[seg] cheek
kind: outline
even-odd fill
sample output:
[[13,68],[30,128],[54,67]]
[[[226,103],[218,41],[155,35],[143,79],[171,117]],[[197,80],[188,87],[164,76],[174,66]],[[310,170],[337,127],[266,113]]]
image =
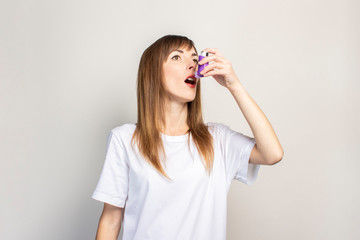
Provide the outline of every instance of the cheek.
[[175,66],[167,66],[165,67],[164,68],[164,78],[165,84],[169,86],[173,86],[179,84],[180,84],[180,80],[181,76],[180,72],[179,67]]

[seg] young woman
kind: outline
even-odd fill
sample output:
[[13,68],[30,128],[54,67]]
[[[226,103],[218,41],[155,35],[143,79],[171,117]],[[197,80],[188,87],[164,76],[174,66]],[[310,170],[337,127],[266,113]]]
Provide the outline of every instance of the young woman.
[[[273,165],[283,158],[283,150],[275,133],[265,115],[249,95],[237,77],[229,61],[223,57],[219,50],[210,48],[203,50],[213,54],[198,62],[198,53],[192,41],[186,37],[175,35],[166,35],[155,42],[145,50],[140,60],[137,81],[138,120],[136,124],[124,124],[111,130],[108,139],[106,157],[99,181],[91,198],[104,202],[104,207],[99,223],[96,239],[117,239],[123,219],[123,240],[145,239],[168,240],[222,240],[226,240],[226,229],[227,197],[231,181],[235,179],[249,185],[254,183],[261,165]],[[200,88],[202,80],[195,77],[196,66],[210,63],[201,73],[206,77],[211,76],[221,85],[230,91],[252,130],[254,139],[231,129],[226,125],[214,122],[203,123]]]

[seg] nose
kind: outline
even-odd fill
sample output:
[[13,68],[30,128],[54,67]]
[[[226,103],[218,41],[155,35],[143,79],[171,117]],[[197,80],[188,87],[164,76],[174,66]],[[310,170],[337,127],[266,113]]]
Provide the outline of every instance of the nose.
[[193,70],[195,71],[197,66],[197,62],[196,64],[192,58],[191,61],[188,65],[188,69]]

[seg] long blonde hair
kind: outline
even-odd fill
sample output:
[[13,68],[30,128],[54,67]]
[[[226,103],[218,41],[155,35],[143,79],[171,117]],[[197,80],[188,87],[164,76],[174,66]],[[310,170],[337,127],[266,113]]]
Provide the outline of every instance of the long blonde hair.
[[[193,41],[184,36],[174,35],[166,35],[156,41],[143,52],[139,65],[137,80],[137,100],[138,118],[136,126],[131,142],[132,145],[136,142],[140,153],[152,166],[164,176],[169,179],[171,178],[165,172],[160,161],[159,151],[164,158],[165,153],[160,131],[164,123],[165,114],[164,111],[164,102],[166,95],[163,83],[163,65],[169,55],[172,51],[181,47],[186,47],[189,51],[192,47],[197,52]],[[214,158],[213,139],[207,127],[203,121],[201,103],[201,84],[198,80],[195,99],[187,104],[188,110],[187,123],[190,129],[185,133],[189,133],[188,146],[190,142],[190,133],[201,157],[204,165],[210,176],[212,170]]]

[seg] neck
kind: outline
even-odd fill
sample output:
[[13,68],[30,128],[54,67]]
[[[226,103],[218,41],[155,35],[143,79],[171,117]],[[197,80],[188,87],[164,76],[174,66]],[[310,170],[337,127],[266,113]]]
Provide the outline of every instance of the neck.
[[171,102],[167,104],[165,104],[165,125],[163,128],[162,132],[166,135],[184,135],[189,128],[188,124],[187,123],[187,118],[188,110],[187,103],[182,103],[180,104],[175,102]]

